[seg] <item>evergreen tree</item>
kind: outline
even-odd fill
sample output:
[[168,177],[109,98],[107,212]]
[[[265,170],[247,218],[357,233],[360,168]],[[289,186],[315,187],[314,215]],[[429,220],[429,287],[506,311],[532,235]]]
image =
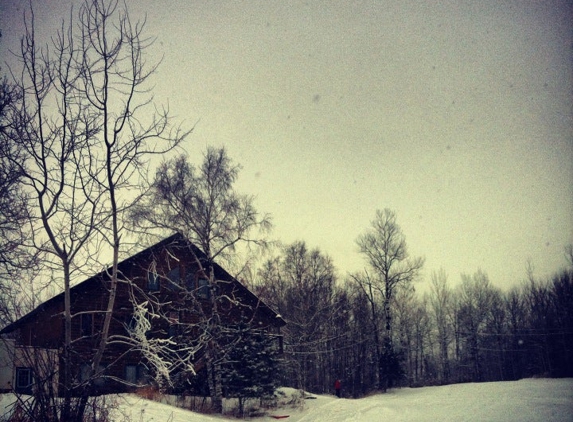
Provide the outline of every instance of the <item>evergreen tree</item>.
[[251,329],[248,325],[240,326],[235,334],[237,339],[228,353],[226,362],[222,366],[222,379],[226,397],[237,397],[239,401],[239,411],[243,415],[245,398],[262,398],[271,397],[278,386],[279,374],[279,352],[274,346],[274,339],[263,332]]

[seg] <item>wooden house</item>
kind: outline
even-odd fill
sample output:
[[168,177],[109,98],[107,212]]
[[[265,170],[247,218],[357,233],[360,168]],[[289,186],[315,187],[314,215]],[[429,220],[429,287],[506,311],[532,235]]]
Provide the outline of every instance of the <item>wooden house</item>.
[[[220,326],[231,327],[243,324],[276,340],[276,347],[282,350],[281,327],[285,325],[285,321],[219,265],[213,264],[215,284],[210,284],[206,258],[203,252],[179,234],[175,234],[119,263],[119,283],[109,332],[110,340],[105,350],[100,370],[102,375],[95,382],[96,393],[125,391],[134,386],[141,386],[151,382],[149,375],[152,366],[141,347],[134,347],[134,324],[138,324],[135,309],[145,308],[148,326],[143,334],[146,339],[169,339],[175,343],[183,343],[194,349],[194,367],[198,372],[203,365],[201,343],[197,339],[204,328],[202,324],[213,315],[213,307],[216,306]],[[49,366],[62,386],[64,331],[64,292],[45,302],[29,313],[0,331],[0,336],[5,340],[4,357],[0,362],[0,389],[28,392],[40,373],[46,373],[37,358],[24,360],[21,355],[31,351],[41,351],[40,357],[50,356],[49,362],[41,362],[45,366]],[[106,308],[108,302],[111,270],[107,269],[70,288],[72,351],[69,364],[76,384],[80,384],[89,371],[95,349],[99,343]]]

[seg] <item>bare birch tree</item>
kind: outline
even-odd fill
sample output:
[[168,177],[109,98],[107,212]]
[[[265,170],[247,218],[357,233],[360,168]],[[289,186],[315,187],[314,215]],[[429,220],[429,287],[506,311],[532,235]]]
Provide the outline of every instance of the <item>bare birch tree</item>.
[[383,211],[377,210],[375,219],[371,222],[371,228],[359,237],[356,241],[360,252],[365,256],[370,272],[354,277],[369,298],[373,312],[372,317],[373,321],[377,320],[376,308],[375,303],[381,299],[384,321],[383,346],[377,341],[377,349],[381,349],[379,363],[379,388],[384,391],[392,384],[392,366],[395,366],[395,353],[392,341],[392,313],[391,306],[397,288],[406,286],[414,281],[423,265],[424,261],[422,258],[410,258],[404,235],[396,220],[396,215],[394,211],[386,209]]
[[91,360],[91,379],[95,376],[105,350],[115,297],[120,277],[117,270],[123,229],[122,219],[134,198],[131,190],[145,175],[148,154],[159,154],[174,148],[188,134],[177,128],[173,129],[167,110],[154,109],[147,82],[157,66],[147,66],[143,53],[152,43],[143,36],[144,23],[131,21],[127,10],[116,0],[87,0],[81,7],[77,15],[71,14],[71,22],[64,24],[47,45],[40,45],[35,34],[35,17],[32,9],[26,16],[26,31],[21,41],[21,48],[17,55],[22,64],[21,72],[12,71],[13,81],[21,98],[10,114],[10,142],[22,150],[21,157],[12,156],[9,161],[21,172],[26,191],[32,198],[37,219],[33,221],[33,240],[35,247],[49,256],[46,266],[62,283],[65,294],[65,332],[63,376],[64,398],[61,420],[82,420],[89,394],[89,383],[74,408],[72,394],[73,387],[70,359],[73,344],[71,335],[72,313],[70,301],[70,289],[74,281],[103,266],[97,262],[100,248],[111,247],[112,257],[108,303],[104,315],[99,344]]
[[[239,245],[256,245],[261,246],[265,245],[264,235],[271,227],[270,216],[263,214],[259,214],[254,206],[254,197],[237,193],[233,188],[239,174],[239,167],[233,163],[224,148],[218,149],[210,147],[206,152],[199,168],[192,166],[184,155],[164,163],[158,169],[148,196],[141,202],[133,214],[135,221],[142,228],[156,228],[179,232],[201,249],[205,256],[204,260],[196,256],[196,263],[208,281],[208,296],[210,306],[200,322],[201,341],[205,351],[204,357],[207,363],[209,390],[211,395],[213,410],[218,413],[222,413],[222,374],[221,365],[224,360],[225,351],[223,346],[228,342],[229,336],[225,331],[219,310],[222,298],[217,295],[218,288],[215,273],[215,260],[228,262],[236,252]],[[223,298],[232,302],[234,298]]]

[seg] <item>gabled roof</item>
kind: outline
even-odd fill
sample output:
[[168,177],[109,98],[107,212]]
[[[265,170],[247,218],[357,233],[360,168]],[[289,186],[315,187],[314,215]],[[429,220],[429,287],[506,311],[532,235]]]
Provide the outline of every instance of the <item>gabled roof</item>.
[[[191,248],[193,252],[201,262],[205,262],[207,258],[205,254],[199,248],[189,241],[181,233],[176,233],[118,263],[119,270],[126,267],[139,258],[156,250],[161,250],[171,244],[177,243],[182,244]],[[53,304],[63,301],[65,292],[61,293],[49,299],[24,316],[0,330],[0,335],[6,334],[15,330],[25,323],[33,319],[44,310]],[[278,314],[269,307],[245,286],[233,277],[219,265],[214,263],[215,274],[218,279],[224,279],[235,283],[244,290],[251,300],[255,300],[261,308],[273,315],[280,321],[278,325],[283,326],[287,324]],[[70,293],[76,292],[86,287],[92,283],[107,278],[111,271],[110,267],[70,288]]]

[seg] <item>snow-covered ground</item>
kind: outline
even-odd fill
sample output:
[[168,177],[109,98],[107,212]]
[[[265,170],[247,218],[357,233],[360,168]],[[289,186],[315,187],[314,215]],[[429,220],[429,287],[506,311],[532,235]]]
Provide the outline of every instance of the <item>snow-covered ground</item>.
[[[302,408],[293,408],[285,407],[269,413],[271,415],[290,416],[282,420],[288,422],[316,421],[335,422],[351,421],[358,422],[387,421],[394,422],[413,422],[420,421],[443,422],[449,421],[504,422],[573,422],[573,379],[527,379],[513,382],[459,384],[438,387],[410,388],[397,389],[385,394],[379,394],[360,399],[340,399],[327,395],[305,400]],[[152,422],[196,422],[236,420],[198,414],[144,400],[134,396],[128,396],[121,406],[123,412],[130,415],[134,421]],[[269,421],[274,420],[270,415],[253,419],[253,421]]]
[[[269,412],[268,416],[250,419],[254,422],[274,421],[271,415],[289,417],[281,420],[288,422],[312,422],[316,421],[335,422],[369,422],[373,421],[408,422],[424,421],[439,422],[455,421],[522,422],[573,422],[573,379],[527,379],[513,382],[459,384],[439,387],[409,388],[393,390],[386,394],[378,394],[365,398],[354,400],[325,395],[300,401],[296,408],[287,406]],[[123,395],[118,398],[119,409],[114,419],[119,422],[131,421],[138,422],[209,422],[236,421],[237,419],[200,414],[143,399],[134,395]],[[10,401],[10,395],[2,395],[0,402],[0,411],[4,412]],[[298,394],[294,389],[282,389],[288,394]]]

